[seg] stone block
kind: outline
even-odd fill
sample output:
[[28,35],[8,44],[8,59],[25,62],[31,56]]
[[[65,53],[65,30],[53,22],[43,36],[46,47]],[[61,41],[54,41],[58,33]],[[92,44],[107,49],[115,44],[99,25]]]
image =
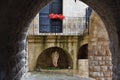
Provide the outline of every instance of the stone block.
[[97,61],[101,61],[102,60],[102,56],[95,56],[95,60]]
[[94,66],[94,70],[95,72],[99,72],[100,70],[100,66]]
[[89,50],[88,53],[89,51],[89,56],[87,57],[91,56],[94,56],[93,50]]
[[112,71],[112,66],[108,66],[108,71]]
[[104,76],[106,77],[110,77],[111,76],[111,72],[104,72]]
[[97,45],[99,51],[100,50],[101,50],[102,47],[101,44],[98,43],[98,47]]
[[106,65],[111,66],[112,66],[112,61],[105,61]]
[[96,66],[98,66],[98,61],[95,61],[94,64]]
[[[97,39],[98,38],[91,38],[92,39],[90,41],[94,42],[95,41],[96,43]],[[98,45],[95,43],[91,44],[94,45]]]
[[89,60],[93,61],[94,60],[94,56],[89,56]]
[[100,72],[93,72],[93,76],[95,77],[99,77],[100,76]]
[[90,61],[89,64],[91,66],[95,66],[95,62],[97,61]]
[[95,49],[94,55],[97,56],[99,55],[98,51],[96,50]]
[[100,56],[106,56],[106,50],[104,49],[102,49],[98,51]]
[[99,73],[97,72],[90,72],[90,77],[95,78],[97,78]]
[[104,77],[104,76],[103,72],[100,72],[100,76],[103,77]]
[[102,50],[99,50],[99,55],[102,56],[106,56],[106,51],[104,49],[100,49]]
[[110,77],[112,77],[113,76],[113,72],[111,71],[110,73]]
[[110,60],[111,61],[112,60],[111,56],[105,56],[106,58],[106,60]]
[[112,78],[111,77],[107,77],[107,78],[104,79],[106,80],[112,80]]
[[94,66],[89,66],[89,71],[94,71]]
[[100,70],[106,72],[104,71],[108,71],[108,67],[106,66],[102,66],[101,65]]
[[105,80],[105,78],[99,78],[96,80]]
[[102,59],[104,62],[106,60],[106,56],[103,56]]
[[92,77],[93,77],[93,72],[89,72],[89,76]]
[[99,60],[98,65],[103,66],[105,65],[105,61],[100,61]]

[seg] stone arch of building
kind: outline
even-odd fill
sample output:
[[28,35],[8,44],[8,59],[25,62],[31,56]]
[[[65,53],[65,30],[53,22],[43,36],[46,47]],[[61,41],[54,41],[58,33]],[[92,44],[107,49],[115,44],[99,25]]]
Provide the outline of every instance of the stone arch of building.
[[[73,61],[69,53],[63,49],[59,47],[52,47],[48,48],[42,51],[42,52],[38,57],[36,64],[36,68],[40,68],[45,69],[52,68],[67,69],[69,68],[67,67],[71,67],[71,69],[73,65]],[[57,66],[54,65],[53,60],[53,53],[54,53],[57,52],[58,53]]]
[[[0,43],[0,80],[20,80],[21,77],[24,72],[25,67],[25,63],[24,59],[26,54],[25,48],[26,42],[26,33],[28,29],[28,26],[31,21],[42,7],[43,7],[52,0],[31,0],[27,1],[15,0],[2,0],[0,3],[0,17],[1,15],[0,22],[0,38],[1,36]],[[120,33],[119,29],[120,23],[119,25],[120,19],[120,14],[119,16],[120,10],[120,1],[118,0],[80,0],[87,4],[95,10],[99,15],[105,24],[107,29],[110,40],[110,49],[112,54],[113,64],[113,79],[115,80],[119,80],[120,78],[120,62],[119,58],[120,54],[119,55],[120,49]]]

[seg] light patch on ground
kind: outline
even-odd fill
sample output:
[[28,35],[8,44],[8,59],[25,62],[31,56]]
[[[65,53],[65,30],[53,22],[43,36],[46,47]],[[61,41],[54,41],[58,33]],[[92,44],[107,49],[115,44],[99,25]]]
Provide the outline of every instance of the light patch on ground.
[[49,72],[31,72],[33,73],[28,73],[24,76],[23,76],[21,80],[94,80],[96,79],[86,78],[80,77],[79,75],[65,74],[59,73],[55,73],[51,72],[53,73]]

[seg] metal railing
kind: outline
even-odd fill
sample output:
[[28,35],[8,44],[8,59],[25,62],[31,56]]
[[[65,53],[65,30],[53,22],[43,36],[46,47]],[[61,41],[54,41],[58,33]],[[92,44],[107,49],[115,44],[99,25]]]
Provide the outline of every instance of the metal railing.
[[86,21],[86,17],[66,17],[63,21],[63,27],[62,25],[63,29],[63,32],[61,33],[40,33],[40,35],[81,35],[88,34],[88,27]]

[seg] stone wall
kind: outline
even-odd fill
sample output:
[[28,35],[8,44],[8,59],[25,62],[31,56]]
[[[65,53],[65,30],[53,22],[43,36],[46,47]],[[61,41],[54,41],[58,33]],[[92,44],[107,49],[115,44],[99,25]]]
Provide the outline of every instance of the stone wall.
[[[46,49],[50,48],[51,47],[59,47],[63,49],[69,53],[72,59],[73,64],[73,68],[76,73],[77,68],[78,66],[78,71],[80,74],[85,76],[88,77],[88,76],[87,72],[89,72],[89,76],[98,80],[106,79],[111,80],[112,78],[112,60],[111,53],[109,49],[109,38],[106,30],[105,27],[104,23],[102,21],[95,12],[93,12],[91,18],[89,32],[89,37],[87,36],[59,36],[61,35],[54,36],[56,35],[50,36],[41,36],[35,33],[32,34],[28,36],[28,54],[29,52],[28,59],[29,71],[34,71],[36,64],[38,56]],[[86,66],[86,69],[87,69],[87,65],[84,65],[81,66],[78,64],[77,66],[77,59],[78,47],[79,49],[82,45],[86,44],[89,43],[89,48],[88,46],[89,52],[88,50],[89,62],[89,71],[87,71],[84,73],[80,73],[83,72],[79,69],[83,68],[84,70],[85,68],[84,66]],[[38,29],[33,29],[34,30],[36,31]],[[34,23],[30,25],[33,26]],[[32,27],[31,29],[32,31]],[[89,38],[89,42],[88,41]]]
[[111,53],[109,49],[109,40],[107,32],[105,28],[105,26],[101,19],[99,17],[95,12],[93,12],[91,17],[90,26],[89,42],[88,47],[89,45],[88,49],[89,55],[89,72],[90,70],[89,76],[96,79],[97,80],[112,80],[112,62]]
[[[41,8],[49,2],[52,0],[32,0],[26,1],[28,0],[23,1],[19,0],[2,0],[0,3],[0,12],[1,10],[0,17],[0,38],[1,36],[0,43],[0,76],[1,74],[0,79],[3,80],[20,80],[23,66],[20,65],[18,69],[18,66],[16,65],[20,64],[20,63],[22,59],[21,59],[17,61],[18,57],[23,56],[23,52],[22,51],[25,46],[24,42],[26,38],[26,34],[28,26],[28,25],[33,18]],[[120,41],[120,28],[119,30],[120,22],[120,0],[80,0],[83,1],[89,5],[99,13],[106,25],[107,30],[109,33],[111,45],[111,49],[113,56],[114,63],[114,67],[113,71],[114,73],[113,80],[120,80]],[[14,61],[15,60],[16,62],[11,65],[10,60]],[[24,65],[23,63],[22,65]]]
[[77,42],[81,40],[80,39],[79,36],[28,36],[28,61],[29,71],[34,71],[35,69],[36,63],[39,56],[43,51],[49,48],[53,47],[57,47],[61,48],[67,52],[70,56],[72,59],[73,65],[73,69],[76,70],[77,68],[77,53],[80,46],[80,43]]

